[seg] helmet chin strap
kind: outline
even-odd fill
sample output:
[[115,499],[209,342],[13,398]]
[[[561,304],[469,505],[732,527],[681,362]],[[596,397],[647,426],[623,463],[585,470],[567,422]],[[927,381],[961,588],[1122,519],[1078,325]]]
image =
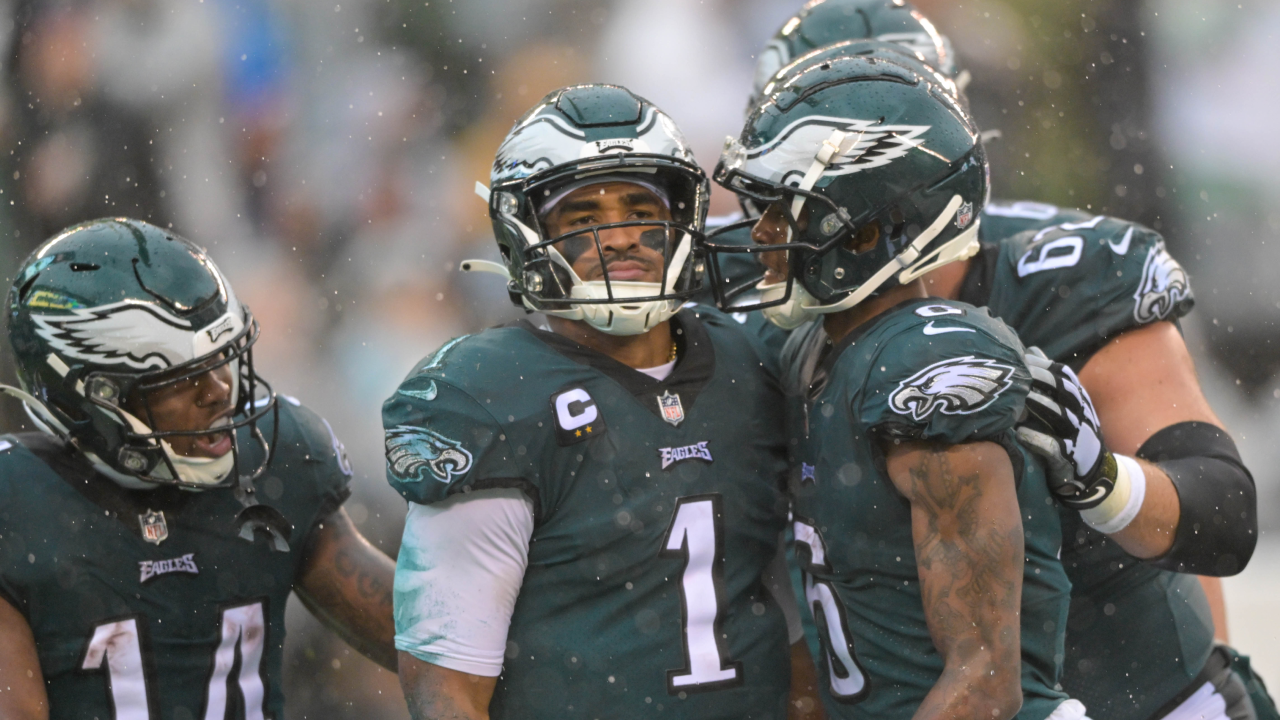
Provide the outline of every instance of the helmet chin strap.
[[913,266],[923,249],[946,228],[963,202],[959,195],[954,195],[941,214],[905,249],[863,283],[848,296],[831,305],[812,305],[805,308],[819,314],[828,314],[842,311],[855,306],[869,297],[896,274],[900,283],[905,283],[945,263],[933,261],[935,257],[941,260],[942,252],[951,246],[963,246],[964,250],[948,252],[948,262],[954,261],[972,245],[975,253],[977,249],[977,223],[922,260],[920,265]]
[[[526,296],[522,301],[529,310],[586,323],[606,334],[624,336],[643,334],[675,315],[681,304],[675,300],[651,300],[628,304],[624,302],[576,304],[564,309],[537,308]],[[692,250],[692,238],[684,232],[670,263],[666,287],[654,282],[606,281],[583,281],[570,264],[556,248],[549,246],[545,249],[551,260],[562,268],[570,277],[570,298],[599,300],[610,298],[610,289],[615,300],[630,297],[649,297],[673,292],[680,271]],[[492,261],[482,260],[464,260],[459,267],[463,272],[486,272],[512,279],[508,268]],[[540,242],[536,233],[512,214],[503,214],[504,219],[518,228],[528,247]]]
[[[906,249],[874,274],[850,294],[836,303],[823,305],[809,293],[798,281],[793,283],[791,298],[785,303],[761,310],[766,318],[783,329],[793,329],[807,321],[822,315],[838,312],[851,308],[865,300],[895,275],[900,283],[905,284],[949,263],[972,257],[980,249],[977,238],[980,222],[976,219],[971,227],[924,257],[920,256],[921,251],[946,228],[963,202],[959,195],[954,195],[942,212]],[[765,302],[778,299],[786,294],[786,282],[767,284],[761,283],[756,286]]]

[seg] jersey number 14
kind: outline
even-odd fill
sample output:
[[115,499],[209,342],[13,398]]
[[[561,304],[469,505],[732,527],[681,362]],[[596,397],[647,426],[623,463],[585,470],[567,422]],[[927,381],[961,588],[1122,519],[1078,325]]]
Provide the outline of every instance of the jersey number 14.
[[[260,602],[226,608],[222,612],[220,642],[213,659],[213,665],[200,717],[204,720],[223,720],[229,700],[228,679],[239,654],[240,666],[237,682],[246,720],[263,720],[265,691],[261,675],[261,663],[265,642],[264,604]],[[159,715],[151,711],[156,699],[144,666],[145,636],[140,632],[139,615],[99,625],[95,628],[81,664],[82,671],[107,671],[109,693],[113,706],[115,720],[148,720]]]

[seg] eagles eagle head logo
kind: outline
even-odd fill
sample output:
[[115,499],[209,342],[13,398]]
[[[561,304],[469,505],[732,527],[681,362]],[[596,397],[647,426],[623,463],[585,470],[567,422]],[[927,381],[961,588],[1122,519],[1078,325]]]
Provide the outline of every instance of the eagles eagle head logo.
[[1154,246],[1149,253],[1144,265],[1142,279],[1134,296],[1135,300],[1134,317],[1138,323],[1143,324],[1168,318],[1177,306],[1191,298],[1191,292],[1187,273],[1170,254],[1162,242]]
[[472,468],[473,456],[458,442],[429,429],[399,424],[386,433],[385,449],[388,465],[399,479],[406,482],[417,482],[425,479],[424,469],[441,483],[450,483],[456,478],[464,475]]
[[935,411],[950,415],[971,414],[989,406],[1010,384],[1015,368],[991,360],[965,356],[936,363],[900,383],[889,399],[890,408],[897,413],[910,416],[916,421],[922,421]]

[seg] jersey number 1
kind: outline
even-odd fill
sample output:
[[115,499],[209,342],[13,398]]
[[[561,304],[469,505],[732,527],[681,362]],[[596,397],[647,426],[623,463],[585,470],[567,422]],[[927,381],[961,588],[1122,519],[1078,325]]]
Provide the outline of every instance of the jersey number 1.
[[672,522],[664,539],[661,556],[685,559],[681,582],[685,667],[667,672],[667,686],[670,693],[714,690],[737,685],[742,682],[742,663],[725,659],[727,654],[722,644],[723,634],[719,632],[719,600],[722,594],[723,561],[722,498],[718,493],[681,498],[677,500]]
[[[214,665],[206,692],[201,719],[206,720],[222,720],[225,716],[229,693],[227,681],[239,651],[240,671],[237,678],[246,720],[262,720],[265,691],[260,672],[265,636],[263,602],[256,603],[226,608],[222,611],[220,644],[214,654]],[[101,671],[105,662],[115,720],[150,720],[153,716],[152,705],[155,701],[143,661],[145,643],[136,616],[99,625],[95,628],[80,667],[86,671]]]

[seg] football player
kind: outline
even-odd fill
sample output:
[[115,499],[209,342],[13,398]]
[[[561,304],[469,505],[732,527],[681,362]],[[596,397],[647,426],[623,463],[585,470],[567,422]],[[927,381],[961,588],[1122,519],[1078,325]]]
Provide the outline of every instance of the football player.
[[587,85],[555,90],[518,121],[498,150],[486,199],[503,263],[463,262],[463,269],[497,272],[516,301],[547,316],[545,327],[524,321],[453,340],[418,365],[383,407],[389,482],[411,502],[395,578],[395,611],[401,680],[413,717],[503,718],[628,717],[656,714],[681,718],[781,718],[787,714],[790,642],[802,639],[779,542],[786,516],[784,431],[775,409],[783,400],[769,362],[736,323],[714,310],[680,308],[701,282],[703,266],[693,246],[706,214],[709,185],[670,116],[620,86]]
[[[1124,463],[1144,492],[1121,491],[1100,511],[1082,499],[1112,464],[1102,444],[1076,443],[1079,428],[1058,422],[1058,440],[1042,436],[1045,453],[1066,458],[1068,445],[1092,450],[1063,483],[1064,563],[1073,584],[1063,687],[1086,703],[1095,717],[1141,720],[1196,711],[1205,693],[1213,706],[1237,718],[1251,706],[1260,717],[1280,720],[1262,682],[1231,648],[1214,649],[1209,599],[1193,578],[1177,572],[1223,575],[1241,571],[1256,542],[1255,494],[1251,476],[1202,393],[1176,322],[1194,303],[1188,279],[1157,233],[1132,223],[1032,202],[990,203],[980,214],[980,248],[975,256],[944,267],[925,277],[931,295],[982,305],[1015,328],[1025,344],[1039,346],[1052,358],[1079,372],[1079,383],[1092,393],[1105,447],[1140,460]],[[885,18],[917,18],[914,36],[934,39],[908,42],[903,51],[944,70],[937,83],[962,85],[965,76],[944,56],[949,43],[909,4],[877,0],[828,0],[807,5],[769,43],[792,67],[757,81],[755,92],[810,64],[874,47],[858,40],[903,31]],[[1061,366],[1044,367],[1057,391],[1049,394],[1080,409],[1067,387],[1077,383]],[[727,287],[747,287],[739,258]],[[740,228],[713,241],[722,244],[747,242]],[[1220,585],[1209,577],[1221,620]],[[1054,415],[1050,406],[1040,406],[1042,415]],[[1107,520],[1107,508],[1123,514]]]
[[343,509],[351,473],[344,449],[325,421],[289,398],[278,398],[254,370],[252,351],[259,327],[205,251],[173,233],[139,221],[122,218],[92,221],[68,229],[41,245],[20,268],[8,296],[8,331],[22,388],[0,388],[21,400],[39,432],[0,436],[0,718],[282,718],[281,674],[285,603],[292,590],[319,619],[369,658],[393,670],[392,561],[362,538]]
[[1061,525],[1042,467],[1016,439],[1015,428],[1032,386],[1022,346],[1013,331],[978,307],[928,297],[921,276],[966,254],[976,243],[977,217],[988,195],[988,166],[972,120],[952,95],[887,50],[813,65],[764,95],[749,116],[740,138],[728,143],[715,179],[766,210],[752,229],[753,250],[766,269],[756,307],[783,326],[821,321],[829,335],[811,344],[812,334],[794,334],[783,352],[786,387],[804,400],[793,451],[799,465],[792,487],[795,540],[822,645],[822,689],[828,714],[839,717],[910,718],[1076,718],[1085,708],[1056,688],[1070,588],[1060,562]]

